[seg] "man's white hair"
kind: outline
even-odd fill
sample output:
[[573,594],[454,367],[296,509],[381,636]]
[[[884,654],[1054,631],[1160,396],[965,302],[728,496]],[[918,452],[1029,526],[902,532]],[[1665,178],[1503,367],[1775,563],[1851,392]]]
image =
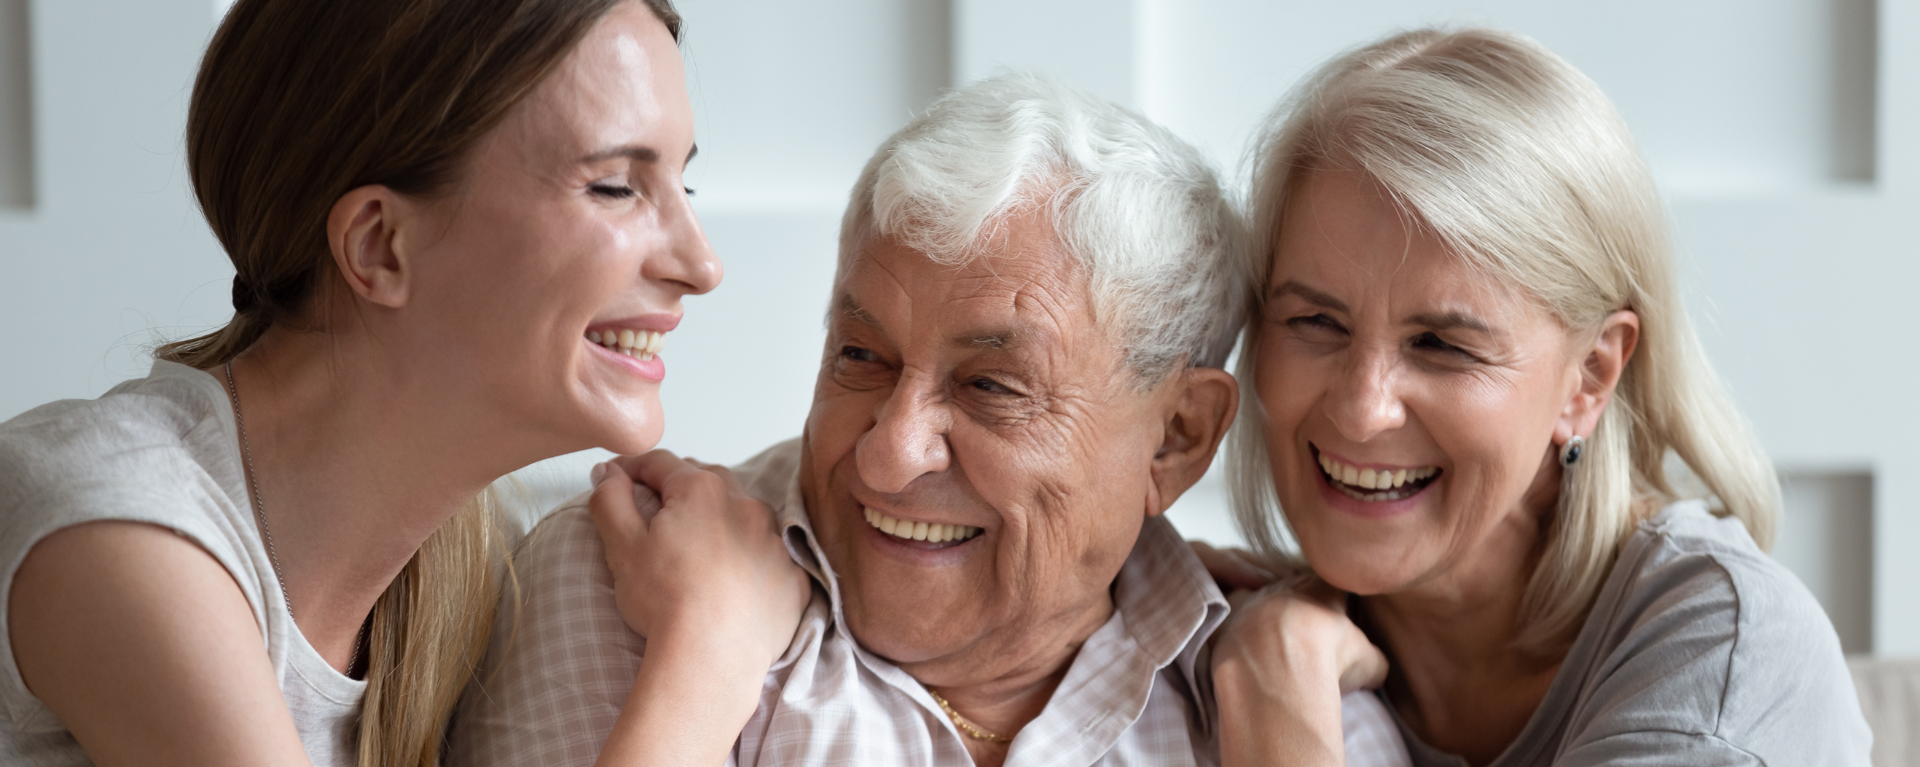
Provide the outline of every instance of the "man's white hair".
[[1010,216],[1045,206],[1063,248],[1083,271],[1097,321],[1118,332],[1127,364],[1146,382],[1158,382],[1177,365],[1223,367],[1249,298],[1240,249],[1245,239],[1241,219],[1206,159],[1167,130],[1130,111],[1042,75],[1005,72],[949,93],[880,146],[855,184],[842,226],[837,284],[868,237],[886,235],[940,263],[958,266],[995,251],[1000,225]]

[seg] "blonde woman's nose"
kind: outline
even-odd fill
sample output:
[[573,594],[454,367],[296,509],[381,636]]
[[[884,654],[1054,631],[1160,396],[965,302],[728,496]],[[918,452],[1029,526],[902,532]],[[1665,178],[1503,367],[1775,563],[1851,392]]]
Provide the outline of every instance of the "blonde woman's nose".
[[1405,405],[1397,388],[1397,368],[1389,355],[1376,353],[1357,354],[1328,393],[1326,399],[1326,412],[1343,437],[1356,443],[1365,442],[1380,434],[1401,427],[1406,421]]

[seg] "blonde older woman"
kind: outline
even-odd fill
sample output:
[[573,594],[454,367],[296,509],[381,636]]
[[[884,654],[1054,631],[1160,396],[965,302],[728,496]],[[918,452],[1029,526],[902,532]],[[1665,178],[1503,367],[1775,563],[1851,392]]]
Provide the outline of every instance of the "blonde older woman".
[[[1831,626],[1804,587],[1765,554],[1780,510],[1770,464],[1710,369],[1681,308],[1659,196],[1623,122],[1596,85],[1540,45],[1510,34],[1476,30],[1401,34],[1333,61],[1282,107],[1259,149],[1253,194],[1259,310],[1246,332],[1240,377],[1255,388],[1235,441],[1236,511],[1257,549],[1284,556],[1282,518],[1320,586],[1264,592],[1238,612],[1213,656],[1227,764],[1333,764],[1339,759],[1339,685],[1391,670],[1381,688],[1418,765],[1625,764],[1865,764],[1870,742]],[[1712,500],[1682,500],[1666,467],[1671,456],[1705,483]]]

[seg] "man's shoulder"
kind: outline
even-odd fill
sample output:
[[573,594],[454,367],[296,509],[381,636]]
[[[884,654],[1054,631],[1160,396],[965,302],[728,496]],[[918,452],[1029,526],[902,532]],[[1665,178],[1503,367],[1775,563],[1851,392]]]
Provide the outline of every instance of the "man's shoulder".
[[[515,550],[516,569],[524,573],[561,566],[566,563],[583,561],[598,564],[603,563],[603,550],[588,509],[591,491],[579,494],[558,505],[535,525]],[[797,437],[776,444],[730,469],[749,495],[779,509],[786,500],[799,469],[801,439]],[[650,490],[640,487],[636,493],[651,494]]]
[[731,470],[749,495],[778,509],[786,502],[800,469],[803,437],[794,437],[771,446],[752,457],[734,466]]

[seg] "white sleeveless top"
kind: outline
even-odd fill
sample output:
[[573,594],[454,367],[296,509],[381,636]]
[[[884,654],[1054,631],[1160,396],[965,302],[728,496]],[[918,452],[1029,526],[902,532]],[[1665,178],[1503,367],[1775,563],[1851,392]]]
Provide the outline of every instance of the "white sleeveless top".
[[157,360],[148,377],[124,382],[99,399],[55,401],[0,424],[0,765],[90,765],[90,761],[59,720],[25,687],[13,657],[5,604],[12,578],[29,550],[46,535],[74,524],[111,520],[143,522],[171,529],[211,554],[240,585],[264,638],[265,648],[308,756],[319,767],[354,765],[359,710],[365,685],[334,670],[302,636],[289,613],[246,495],[233,415],[224,384],[210,374],[174,363]]

